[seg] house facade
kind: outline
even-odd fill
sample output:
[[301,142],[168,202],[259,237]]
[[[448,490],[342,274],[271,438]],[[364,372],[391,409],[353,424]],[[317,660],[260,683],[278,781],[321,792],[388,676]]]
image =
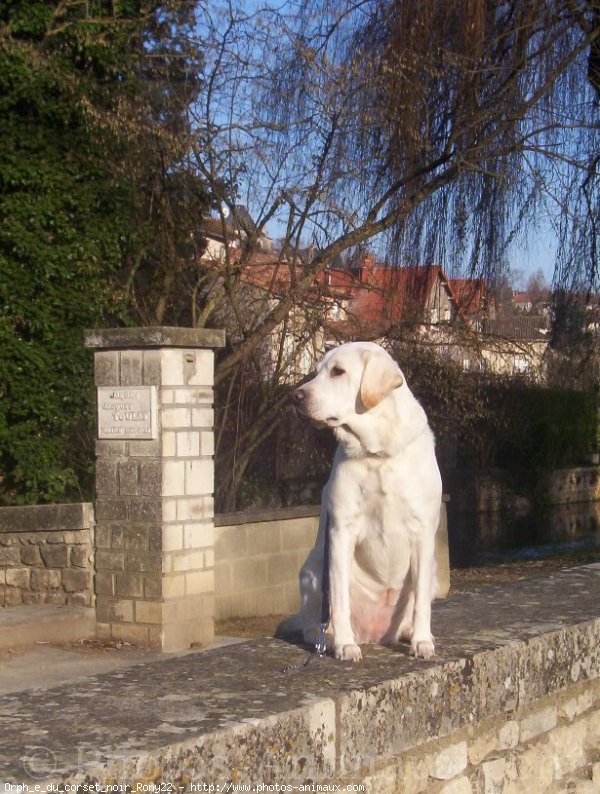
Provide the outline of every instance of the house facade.
[[[368,339],[384,342],[388,339],[415,337],[433,346],[440,356],[452,360],[466,371],[482,369],[502,375],[523,375],[544,379],[544,355],[548,346],[547,318],[538,324],[536,317],[521,315],[499,320],[482,279],[450,279],[440,265],[396,267],[380,263],[369,253],[348,266],[331,267],[313,276],[308,290],[304,290],[285,319],[272,330],[261,348],[260,358],[265,375],[286,382],[294,382],[311,372],[327,348],[345,341]],[[247,218],[241,229],[238,217],[236,231],[222,220],[207,223],[204,230],[209,242],[202,263],[217,272],[229,270],[229,290],[233,282],[239,294],[238,304],[257,320],[264,316],[310,272],[311,251],[307,249],[301,256],[284,250],[276,251],[267,235],[258,235],[263,242],[251,251],[243,251],[249,233],[256,239],[257,230],[248,228]],[[238,336],[235,317],[219,318],[233,340]]]

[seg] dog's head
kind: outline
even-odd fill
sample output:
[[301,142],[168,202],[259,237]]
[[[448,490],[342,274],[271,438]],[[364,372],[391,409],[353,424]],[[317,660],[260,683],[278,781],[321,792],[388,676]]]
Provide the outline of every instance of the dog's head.
[[404,378],[398,366],[387,352],[377,344],[366,342],[357,342],[344,344],[328,352],[319,364],[314,378],[292,392],[290,397],[298,412],[316,423],[335,428],[345,424],[353,417],[373,409],[404,383]]

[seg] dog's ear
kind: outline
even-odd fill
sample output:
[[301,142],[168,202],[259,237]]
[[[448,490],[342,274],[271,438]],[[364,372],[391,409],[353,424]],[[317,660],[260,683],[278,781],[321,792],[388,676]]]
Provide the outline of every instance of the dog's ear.
[[402,385],[404,380],[399,368],[390,356],[381,353],[370,353],[366,359],[360,386],[360,399],[366,410],[373,408],[394,390]]

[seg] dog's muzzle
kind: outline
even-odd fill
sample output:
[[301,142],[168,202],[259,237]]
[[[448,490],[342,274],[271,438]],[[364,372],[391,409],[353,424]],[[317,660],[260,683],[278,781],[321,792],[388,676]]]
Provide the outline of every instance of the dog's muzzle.
[[290,393],[290,399],[295,409],[298,416],[309,421],[317,427],[336,427],[339,423],[338,417],[328,417],[325,419],[318,419],[311,415],[308,394],[303,388],[299,388]]
[[289,398],[295,413],[299,418],[305,421],[310,420],[308,413],[307,415],[308,401],[306,393],[302,388],[298,388],[290,393]]
[[295,407],[302,407],[306,400],[306,392],[301,388],[295,389],[290,395],[290,399]]

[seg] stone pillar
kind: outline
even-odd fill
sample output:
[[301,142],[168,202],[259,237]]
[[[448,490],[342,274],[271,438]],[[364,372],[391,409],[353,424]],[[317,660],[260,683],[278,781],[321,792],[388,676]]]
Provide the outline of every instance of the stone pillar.
[[86,331],[84,345],[95,350],[95,378],[98,400],[98,433],[96,445],[96,608],[98,637],[124,640],[143,647],[172,651],[187,649],[192,643],[209,643],[214,635],[214,462],[213,393],[214,349],[224,346],[224,331],[203,329],[152,327]]

